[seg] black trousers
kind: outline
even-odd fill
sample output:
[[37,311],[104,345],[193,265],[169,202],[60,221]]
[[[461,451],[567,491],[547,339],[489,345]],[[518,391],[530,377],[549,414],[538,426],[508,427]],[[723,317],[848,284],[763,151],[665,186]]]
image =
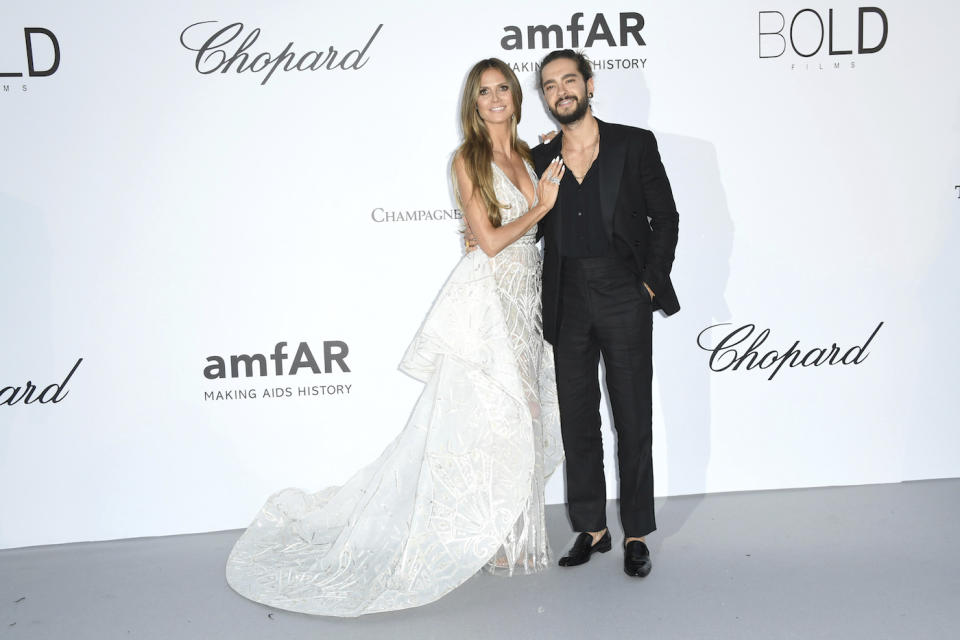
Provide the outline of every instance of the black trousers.
[[606,498],[601,429],[598,365],[601,353],[605,364],[607,389],[613,412],[620,480],[620,515],[626,537],[641,537],[656,529],[653,502],[652,437],[652,306],[649,295],[626,261],[618,257],[564,258],[561,282],[559,331],[554,349],[563,443],[565,452],[568,514],[575,531],[598,531],[606,527]]

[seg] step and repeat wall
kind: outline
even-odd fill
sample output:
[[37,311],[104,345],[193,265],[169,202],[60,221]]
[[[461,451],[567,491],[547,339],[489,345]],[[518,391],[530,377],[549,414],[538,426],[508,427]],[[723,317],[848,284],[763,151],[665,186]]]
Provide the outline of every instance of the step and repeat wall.
[[[268,494],[291,485],[314,490],[341,482],[380,453],[404,424],[422,386],[395,368],[445,278],[461,255],[460,214],[449,187],[450,156],[459,143],[458,100],[466,72],[477,59],[498,56],[515,68],[525,90],[521,134],[529,143],[554,127],[537,92],[537,63],[551,48],[581,48],[594,61],[598,117],[655,131],[680,211],[680,239],[673,276],[683,310],[671,318],[655,316],[654,447],[658,496],[960,476],[957,417],[960,207],[959,5],[950,1],[806,4],[788,1],[581,3],[464,2],[460,3],[183,1],[150,4],[97,0],[90,2],[6,2],[0,9],[0,254],[3,270],[0,357],[0,548],[245,527]],[[603,411],[610,497],[616,496],[615,443],[606,404]],[[548,485],[548,502],[564,502],[562,473]],[[686,516],[665,518],[666,534]]]

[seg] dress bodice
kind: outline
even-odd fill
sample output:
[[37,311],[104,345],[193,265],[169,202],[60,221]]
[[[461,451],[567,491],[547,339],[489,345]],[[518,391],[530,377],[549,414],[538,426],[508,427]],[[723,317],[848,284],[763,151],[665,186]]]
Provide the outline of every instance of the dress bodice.
[[[493,167],[494,190],[499,202],[507,206],[501,210],[501,224],[506,224],[520,217],[529,210],[527,199],[516,185],[512,183],[501,168],[495,163],[491,163]],[[539,200],[535,189],[538,183],[536,175],[532,167],[527,161],[523,162],[534,188],[534,207]],[[524,234],[515,244],[534,244],[536,235],[536,225]]]

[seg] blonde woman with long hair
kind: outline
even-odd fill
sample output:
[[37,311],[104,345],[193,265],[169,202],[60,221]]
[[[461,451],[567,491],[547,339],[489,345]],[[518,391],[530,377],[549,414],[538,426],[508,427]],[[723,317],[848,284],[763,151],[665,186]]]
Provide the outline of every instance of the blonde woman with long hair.
[[564,168],[558,159],[537,179],[530,164],[530,150],[517,136],[523,94],[515,75],[501,60],[489,59],[478,62],[468,74],[460,104],[464,141],[454,156],[452,172],[458,201],[480,250],[467,253],[454,268],[401,362],[401,369],[426,385],[404,429],[377,459],[343,485],[311,494],[289,488],[272,496],[233,549],[227,564],[227,581],[240,595],[274,607],[318,615],[349,616],[414,607],[435,601],[479,571],[505,575],[539,572],[549,565],[544,512],[544,482],[562,458],[552,352],[543,345],[540,308],[541,256],[536,241],[536,223],[553,207]]
[[[468,228],[472,231],[481,250],[492,257],[528,233],[554,205],[564,168],[558,156],[538,182],[532,166],[530,147],[518,137],[517,130],[521,115],[522,91],[515,75],[507,65],[497,58],[479,61],[471,70],[465,84],[460,117],[464,140],[454,157],[453,168],[458,197]],[[514,211],[510,205],[501,202],[496,189],[497,184],[509,191],[519,192],[525,200],[524,212]],[[503,221],[503,209],[509,211],[510,222]]]

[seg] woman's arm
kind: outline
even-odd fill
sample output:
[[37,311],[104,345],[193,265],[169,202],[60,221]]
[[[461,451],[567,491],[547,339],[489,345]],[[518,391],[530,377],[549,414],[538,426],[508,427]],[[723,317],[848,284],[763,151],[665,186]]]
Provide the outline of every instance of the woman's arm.
[[515,220],[499,227],[494,227],[489,218],[482,197],[468,174],[462,157],[458,154],[454,159],[454,169],[458,188],[464,208],[464,215],[467,226],[473,234],[479,247],[487,256],[492,257],[514,242],[528,231],[552,209],[556,201],[559,185],[551,181],[550,177],[562,178],[565,168],[559,158],[555,159],[544,172],[537,186],[539,203]]

